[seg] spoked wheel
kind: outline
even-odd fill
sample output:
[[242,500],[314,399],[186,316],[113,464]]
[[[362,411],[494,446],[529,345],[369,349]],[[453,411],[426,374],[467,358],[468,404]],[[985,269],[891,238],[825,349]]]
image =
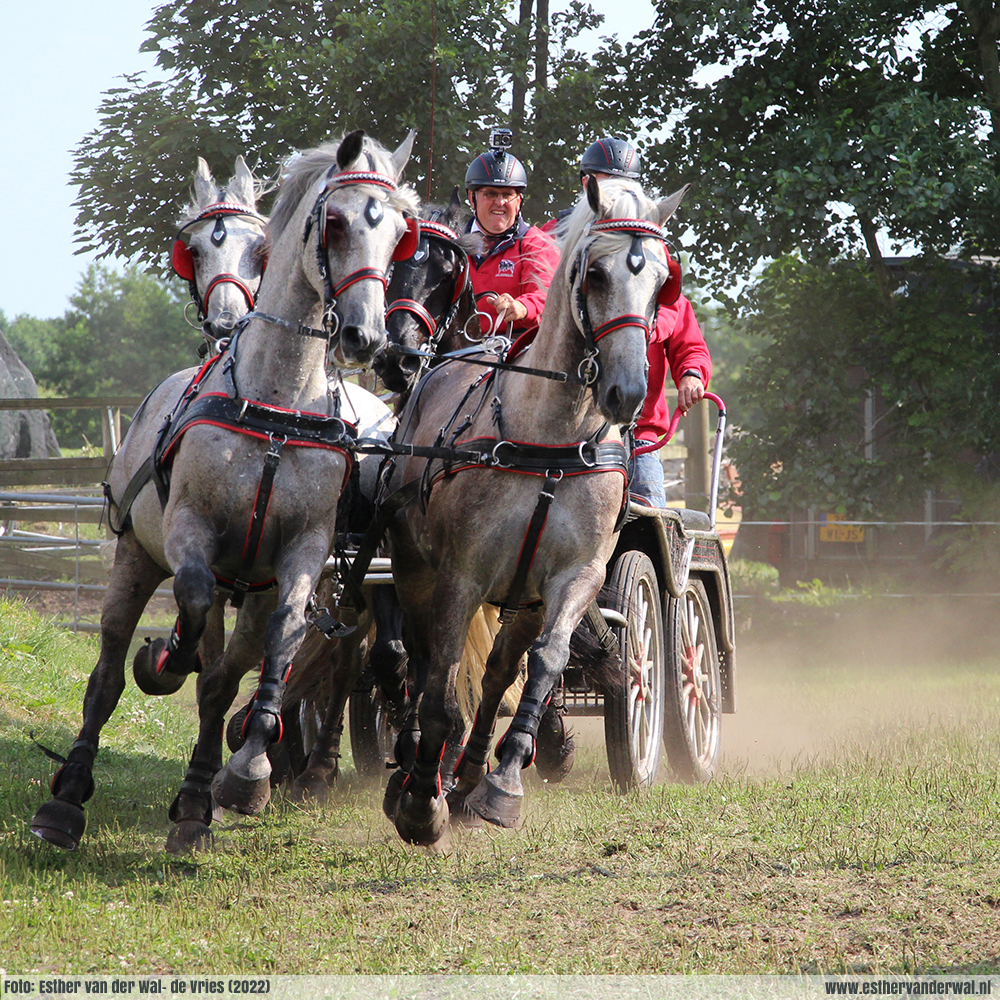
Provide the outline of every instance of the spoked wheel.
[[660,592],[654,565],[644,553],[635,550],[623,553],[616,562],[609,580],[609,587],[615,595],[614,609],[627,618],[628,626],[614,629],[623,657],[624,678],[621,687],[606,693],[604,700],[605,735],[610,773],[615,784],[622,791],[654,783],[659,774],[663,745],[665,666]]
[[396,733],[389,721],[388,711],[376,687],[352,691],[348,704],[348,718],[352,752],[355,768],[362,777],[381,781],[386,773],[387,764],[393,762]]
[[668,597],[667,628],[668,674],[664,738],[669,763],[679,779],[693,783],[707,781],[714,775],[719,757],[721,725],[720,692],[720,666],[712,614],[705,588],[700,580],[691,579],[679,600]]

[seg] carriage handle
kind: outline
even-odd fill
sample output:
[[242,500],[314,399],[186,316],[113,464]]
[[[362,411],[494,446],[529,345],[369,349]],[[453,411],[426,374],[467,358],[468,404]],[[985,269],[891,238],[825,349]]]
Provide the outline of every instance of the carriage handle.
[[[716,394],[706,391],[703,398],[714,403],[718,409],[718,423],[716,429],[708,513],[712,530],[715,526],[722,456],[722,445],[727,413],[724,401]],[[678,406],[674,411],[671,421],[666,433],[660,441],[650,443],[634,449],[636,455],[658,450],[670,440],[676,433],[682,414]]]

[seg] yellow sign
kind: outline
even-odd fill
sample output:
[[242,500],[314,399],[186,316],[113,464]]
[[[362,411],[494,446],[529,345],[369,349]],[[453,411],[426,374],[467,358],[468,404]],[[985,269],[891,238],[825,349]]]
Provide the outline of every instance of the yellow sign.
[[835,514],[825,514],[819,529],[819,542],[833,542],[856,543],[865,542],[865,527],[860,525],[836,523],[842,520],[842,516]]

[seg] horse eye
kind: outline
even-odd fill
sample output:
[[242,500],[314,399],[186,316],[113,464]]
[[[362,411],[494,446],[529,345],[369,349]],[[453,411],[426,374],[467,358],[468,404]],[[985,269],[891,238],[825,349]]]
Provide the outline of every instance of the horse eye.
[[586,279],[588,287],[592,290],[597,289],[604,289],[607,285],[607,276],[603,268],[597,264],[591,264],[588,268],[586,274]]
[[346,218],[340,212],[334,212],[327,215],[325,235],[325,244],[328,248],[332,243],[337,241],[343,237],[346,232],[348,227]]

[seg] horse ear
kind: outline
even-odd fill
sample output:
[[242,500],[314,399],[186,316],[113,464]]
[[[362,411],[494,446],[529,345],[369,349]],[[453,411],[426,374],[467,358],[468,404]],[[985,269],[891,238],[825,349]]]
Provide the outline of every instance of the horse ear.
[[669,275],[667,280],[660,290],[657,299],[658,307],[673,305],[680,296],[682,284],[682,277],[681,264],[668,255],[668,265]]
[[407,227],[394,250],[392,257],[392,261],[400,261],[410,259],[415,253],[418,247],[420,234],[418,219],[407,218],[406,223]]
[[688,184],[682,188],[657,203],[656,209],[657,213],[657,222],[661,226],[671,217],[679,206],[685,195],[692,185]]
[[190,249],[180,238],[174,241],[172,253],[172,266],[175,273],[180,277],[189,281],[194,280],[194,260]]
[[198,157],[197,166],[194,177],[194,186],[197,205],[204,206],[210,204],[216,200],[217,194],[217,189],[208,164],[202,157]]
[[396,172],[396,180],[400,179],[404,169],[410,157],[414,141],[417,134],[415,130],[411,129],[406,138],[394,152],[392,155],[392,159]]
[[449,203],[449,208],[455,210],[464,208],[464,203],[461,197],[459,185],[455,184],[453,188]]
[[585,174],[583,180],[583,185],[587,193],[587,203],[592,211],[599,219],[603,217],[604,213],[601,207],[601,186],[598,182],[596,177],[593,177],[589,174]]
[[343,170],[358,159],[362,152],[364,135],[364,130],[358,129],[347,134],[342,141],[337,151],[336,157],[339,168]]
[[253,176],[241,154],[236,158],[234,175],[227,190],[227,195],[239,203],[255,209],[255,200]]

